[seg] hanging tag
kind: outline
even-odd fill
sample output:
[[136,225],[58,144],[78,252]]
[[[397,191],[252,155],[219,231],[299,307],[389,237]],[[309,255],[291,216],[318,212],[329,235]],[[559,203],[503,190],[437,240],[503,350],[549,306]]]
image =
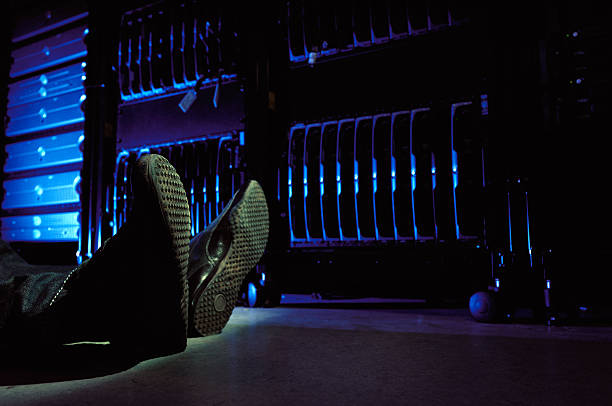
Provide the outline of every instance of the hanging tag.
[[196,91],[192,89],[192,90],[188,91],[180,102],[179,105],[180,109],[185,113],[186,113],[195,101],[197,99],[197,95]]

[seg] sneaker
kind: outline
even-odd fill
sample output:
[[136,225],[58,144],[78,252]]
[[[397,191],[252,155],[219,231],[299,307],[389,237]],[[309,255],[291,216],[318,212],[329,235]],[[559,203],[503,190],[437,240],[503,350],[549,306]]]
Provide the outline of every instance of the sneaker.
[[190,329],[197,334],[204,336],[220,333],[227,323],[232,313],[238,299],[243,280],[250,270],[255,266],[262,256],[268,240],[269,224],[268,210],[264,193],[260,185],[255,181],[249,181],[241,187],[219,216],[190,242],[190,250],[188,272]]

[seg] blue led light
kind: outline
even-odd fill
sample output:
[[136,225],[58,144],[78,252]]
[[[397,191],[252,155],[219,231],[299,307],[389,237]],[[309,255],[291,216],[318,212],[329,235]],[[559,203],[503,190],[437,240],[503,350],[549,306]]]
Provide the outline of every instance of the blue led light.
[[395,192],[396,190],[396,161],[394,157],[391,157],[391,176],[392,188],[392,192]]
[[486,94],[482,94],[480,98],[481,98],[481,115],[488,115],[488,97]]
[[33,238],[36,239],[40,239],[41,235],[41,231],[38,229],[34,229],[32,233],[33,234]]
[[42,74],[39,78],[40,82],[44,85],[47,85],[48,83],[48,79],[46,75],[44,74]]
[[34,226],[40,226],[42,224],[42,220],[40,216],[34,216],[33,218],[33,222]]
[[215,178],[216,182],[215,189],[216,202],[219,203],[220,201],[220,194],[219,185],[220,181],[219,179],[219,175],[217,174]]
[[[319,179],[320,183],[320,195],[323,196],[324,194],[324,180],[323,176],[321,175]],[[320,168],[321,174],[323,173],[323,167],[321,164]]]
[[308,194],[307,175],[307,167],[305,164],[303,167],[303,174],[304,172],[303,178],[304,196],[306,197]]

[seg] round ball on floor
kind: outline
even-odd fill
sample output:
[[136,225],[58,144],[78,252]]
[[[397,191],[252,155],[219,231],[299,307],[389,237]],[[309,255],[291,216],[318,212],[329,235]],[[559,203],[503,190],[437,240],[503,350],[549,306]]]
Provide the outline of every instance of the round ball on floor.
[[470,313],[475,320],[482,322],[491,322],[495,320],[497,315],[496,312],[497,312],[495,300],[494,296],[489,292],[485,292],[481,291],[473,294],[470,299],[469,304]]

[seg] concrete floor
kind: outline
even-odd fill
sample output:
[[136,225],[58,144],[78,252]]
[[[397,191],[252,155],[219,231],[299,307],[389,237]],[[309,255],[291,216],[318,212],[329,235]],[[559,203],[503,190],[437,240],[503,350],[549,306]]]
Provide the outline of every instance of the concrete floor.
[[266,309],[236,308],[228,326],[217,336],[190,339],[186,352],[128,366],[110,356],[106,345],[85,343],[65,347],[62,352],[44,363],[27,362],[23,365],[0,366],[0,405],[228,405],[349,405],[362,404],[395,405],[612,405],[612,327],[548,327],[540,325],[515,324],[493,325],[473,322],[465,309],[425,309],[416,304],[372,303],[340,304],[331,307],[296,304]]

